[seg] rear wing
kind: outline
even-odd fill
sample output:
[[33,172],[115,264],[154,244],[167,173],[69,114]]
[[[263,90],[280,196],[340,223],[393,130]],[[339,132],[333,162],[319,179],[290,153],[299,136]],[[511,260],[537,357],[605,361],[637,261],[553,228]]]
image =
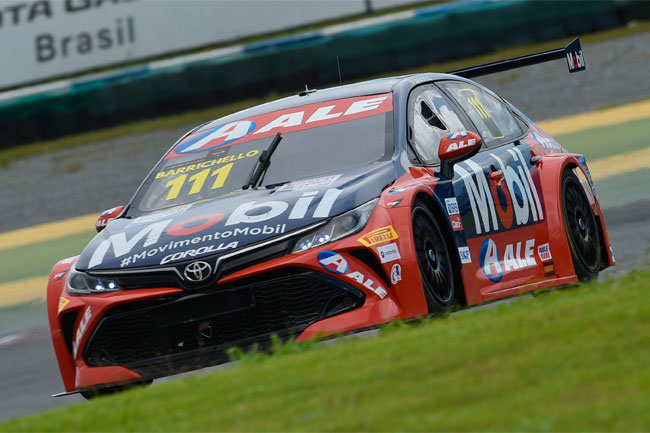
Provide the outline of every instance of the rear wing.
[[484,75],[500,72],[532,65],[549,61],[566,58],[570,73],[586,70],[586,66],[579,39],[580,38],[576,38],[565,47],[542,52],[499,61],[452,71],[447,73],[467,78],[471,78]]

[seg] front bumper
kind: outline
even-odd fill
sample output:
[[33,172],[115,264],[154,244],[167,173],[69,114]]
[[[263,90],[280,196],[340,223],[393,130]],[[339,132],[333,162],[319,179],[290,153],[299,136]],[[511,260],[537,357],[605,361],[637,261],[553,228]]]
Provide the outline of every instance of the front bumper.
[[83,350],[83,360],[88,367],[122,366],[145,378],[154,378],[229,361],[225,350],[234,346],[246,348],[256,344],[262,350],[269,345],[272,335],[282,338],[297,337],[309,326],[319,321],[361,307],[366,297],[361,291],[324,274],[301,268],[288,268],[247,278],[206,291],[180,293],[116,306],[105,312],[94,329]]

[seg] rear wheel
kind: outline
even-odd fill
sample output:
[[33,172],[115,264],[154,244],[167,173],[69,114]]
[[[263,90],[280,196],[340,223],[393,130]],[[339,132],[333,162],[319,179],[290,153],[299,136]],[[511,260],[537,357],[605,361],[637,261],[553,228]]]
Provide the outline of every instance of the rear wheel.
[[426,299],[429,313],[444,312],[453,306],[455,298],[455,281],[452,260],[440,228],[428,207],[420,202],[416,202],[412,211],[413,236],[416,254],[421,275],[424,292]]
[[140,387],[147,386],[152,384],[153,380],[145,380],[145,381],[103,388],[87,391],[82,391],[81,394],[85,399],[90,400],[97,397],[101,396],[114,394],[122,392],[135,387]]
[[595,217],[582,185],[574,173],[568,169],[563,173],[562,182],[562,199],[565,224],[572,260],[576,274],[581,281],[588,281],[596,278],[600,269],[601,246],[599,233]]

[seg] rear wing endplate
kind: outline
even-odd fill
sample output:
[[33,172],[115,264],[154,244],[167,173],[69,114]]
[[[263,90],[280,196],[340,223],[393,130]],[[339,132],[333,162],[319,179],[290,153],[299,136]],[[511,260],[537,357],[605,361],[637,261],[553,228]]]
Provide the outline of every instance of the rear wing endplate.
[[447,73],[467,78],[471,78],[475,77],[514,69],[554,60],[566,58],[570,73],[586,70],[586,66],[579,39],[580,38],[576,38],[565,47],[542,52],[499,61],[452,71]]

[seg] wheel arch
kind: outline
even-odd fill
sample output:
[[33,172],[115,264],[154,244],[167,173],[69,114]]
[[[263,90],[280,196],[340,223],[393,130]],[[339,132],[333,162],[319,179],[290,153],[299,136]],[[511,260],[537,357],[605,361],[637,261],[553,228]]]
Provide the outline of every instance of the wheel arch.
[[465,286],[463,281],[461,272],[462,266],[458,253],[458,249],[452,235],[452,230],[450,222],[445,212],[442,204],[435,195],[430,195],[421,190],[413,196],[413,200],[412,207],[418,201],[424,203],[431,212],[439,225],[452,260],[455,278],[458,283],[454,290],[456,300],[465,305],[467,304],[466,299]]
[[[578,170],[582,175],[585,179],[591,179],[584,159],[578,154],[553,154],[544,156],[538,163],[540,182],[543,193],[544,206],[546,210],[546,220],[549,231],[549,240],[554,251],[558,251],[558,256],[564,260],[554,260],[557,275],[561,277],[568,277],[576,275],[572,261],[566,233],[566,226],[563,215],[562,202],[561,179],[565,170]],[[592,205],[592,210],[596,219],[600,237],[601,249],[605,263],[613,264],[608,236],[599,202],[589,185],[584,185],[584,181],[580,180],[585,188],[585,192]],[[552,230],[560,226],[563,230]]]

